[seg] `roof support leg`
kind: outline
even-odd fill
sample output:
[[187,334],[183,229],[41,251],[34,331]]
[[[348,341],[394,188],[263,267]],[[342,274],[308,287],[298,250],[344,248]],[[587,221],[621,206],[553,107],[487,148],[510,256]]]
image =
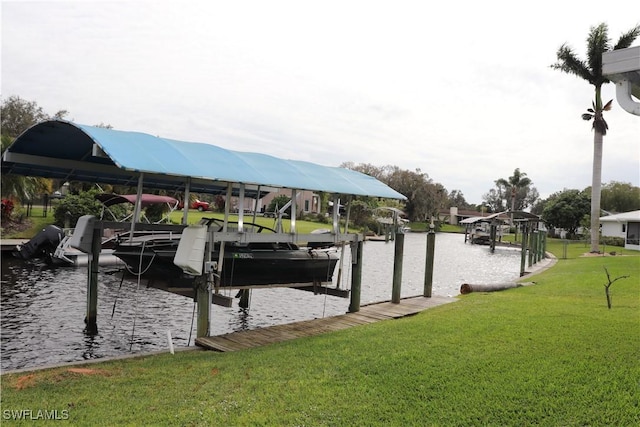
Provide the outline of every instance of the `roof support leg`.
[[239,192],[238,205],[238,222],[237,226],[238,228],[238,232],[243,232],[244,212],[245,187],[245,185],[244,184],[240,184]]
[[295,234],[296,232],[296,227],[297,205],[297,198],[298,194],[296,189],[292,189],[291,204],[290,230],[290,234]]
[[141,211],[142,196],[144,175],[143,173],[140,173],[138,180],[137,191],[136,202],[134,206],[134,213],[132,218],[131,229],[131,234],[130,238],[132,238],[135,230],[135,224],[139,219]]
[[189,206],[190,192],[191,178],[187,176],[186,185],[185,183],[184,201],[183,214],[182,223],[183,225],[187,225],[188,221],[188,214]]

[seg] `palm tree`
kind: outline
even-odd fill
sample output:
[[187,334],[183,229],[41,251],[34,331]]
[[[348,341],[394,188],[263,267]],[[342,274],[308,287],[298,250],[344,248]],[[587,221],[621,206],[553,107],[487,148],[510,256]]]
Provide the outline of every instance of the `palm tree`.
[[587,40],[587,60],[585,61],[579,59],[574,51],[565,43],[557,50],[557,62],[550,67],[570,74],[574,74],[595,86],[595,98],[592,105],[582,117],[585,120],[593,120],[594,140],[594,150],[592,180],[591,211],[591,252],[599,252],[599,229],[602,159],[603,137],[609,128],[602,114],[611,108],[612,101],[607,102],[604,106],[601,97],[601,88],[603,84],[611,82],[602,74],[602,53],[614,50],[628,48],[640,34],[640,24],[622,35],[612,48],[608,34],[608,26],[603,23],[591,28]]
[[510,194],[511,202],[511,211],[516,211],[516,201],[518,198],[517,208],[519,210],[525,207],[526,195],[528,189],[532,183],[531,179],[528,178],[526,173],[520,172],[519,168],[516,168],[512,176],[507,181],[503,178],[494,181],[497,187],[505,189],[505,197]]

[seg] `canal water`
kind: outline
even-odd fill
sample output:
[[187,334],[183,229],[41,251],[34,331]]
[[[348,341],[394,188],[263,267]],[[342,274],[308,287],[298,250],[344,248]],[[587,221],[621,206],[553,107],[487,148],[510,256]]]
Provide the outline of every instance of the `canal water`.
[[[100,267],[98,291],[98,333],[94,335],[85,333],[83,321],[86,307],[87,268],[64,268],[50,269],[38,261],[23,261],[7,256],[2,256],[0,317],[1,371],[168,349],[168,330],[175,348],[195,345],[195,305],[191,299],[151,288],[139,287],[134,283],[120,280],[121,276],[115,267]],[[250,309],[239,309],[237,298],[231,308],[212,306],[212,335],[343,314],[348,310],[349,299],[327,296],[288,288],[252,289]],[[433,285],[433,296],[457,296],[462,283],[488,284],[515,280],[519,277],[520,251],[498,247],[493,255],[486,246],[464,244],[464,235],[437,233],[436,238]],[[394,243],[368,241],[364,243],[361,304],[390,300],[392,291]],[[410,233],[405,236],[401,297],[422,295],[424,284],[426,233]],[[351,274],[350,251],[346,250],[341,287],[349,288]]]

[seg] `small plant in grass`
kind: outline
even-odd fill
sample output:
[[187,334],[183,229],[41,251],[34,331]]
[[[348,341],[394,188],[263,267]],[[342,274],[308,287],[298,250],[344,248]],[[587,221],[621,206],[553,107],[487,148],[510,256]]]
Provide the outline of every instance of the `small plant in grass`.
[[611,279],[610,275],[606,267],[604,267],[604,269],[606,273],[608,281],[608,282],[609,283],[604,285],[605,289],[605,292],[607,300],[608,307],[610,310],[612,306],[611,301],[610,288],[612,284],[621,279],[627,278],[629,277],[628,275],[622,276],[620,276],[612,280]]
[[6,221],[10,221],[11,219],[14,208],[14,204],[12,200],[3,198],[1,202],[1,218],[3,222]]

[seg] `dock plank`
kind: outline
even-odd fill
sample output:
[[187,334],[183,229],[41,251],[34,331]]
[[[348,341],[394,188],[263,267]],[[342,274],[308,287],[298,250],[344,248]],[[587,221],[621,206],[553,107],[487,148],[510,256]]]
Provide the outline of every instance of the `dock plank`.
[[452,302],[457,299],[446,297],[438,297],[426,298],[421,296],[401,299],[400,303],[383,302],[365,305],[357,312],[335,316],[302,321],[249,330],[228,333],[216,336],[196,338],[196,345],[211,350],[222,352],[238,351],[255,347],[268,345],[299,338],[318,335],[372,323],[378,321],[395,319],[416,314],[429,308]]

